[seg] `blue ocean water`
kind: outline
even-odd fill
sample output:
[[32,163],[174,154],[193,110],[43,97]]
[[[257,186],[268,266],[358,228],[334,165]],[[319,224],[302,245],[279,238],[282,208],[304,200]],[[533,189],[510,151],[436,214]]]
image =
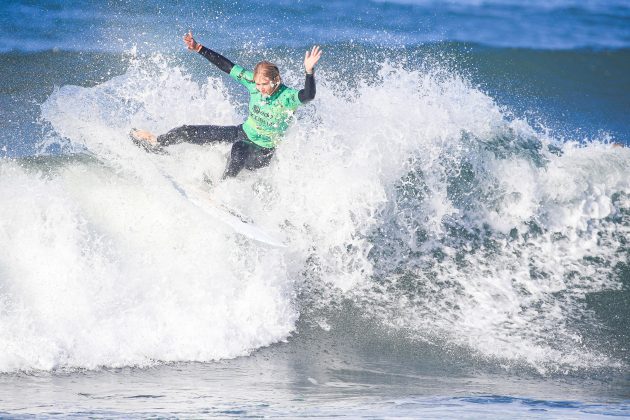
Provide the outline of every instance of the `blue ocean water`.
[[[630,12],[630,4],[623,0],[275,1],[8,1],[0,3],[0,372],[0,417],[203,417],[558,418],[628,416],[630,408],[630,151]],[[313,44],[323,45],[324,55],[317,69],[317,99],[301,110],[269,167],[221,182],[228,146],[176,145],[167,156],[149,156],[128,142],[128,130],[135,126],[161,133],[181,124],[238,124],[244,119],[247,98],[235,83],[185,47],[180,37],[191,29],[199,41],[247,68],[264,58],[278,63],[286,85],[301,86],[303,52]],[[180,183],[211,189],[213,199],[287,240],[288,248],[270,248],[231,231],[203,213],[175,190],[163,173]]]

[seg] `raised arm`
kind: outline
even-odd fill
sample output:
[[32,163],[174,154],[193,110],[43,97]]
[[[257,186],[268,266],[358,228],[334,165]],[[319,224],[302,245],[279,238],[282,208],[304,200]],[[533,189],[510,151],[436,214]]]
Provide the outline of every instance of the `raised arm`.
[[234,66],[234,63],[218,53],[210,49],[205,47],[199,43],[195,41],[193,37],[192,32],[188,32],[183,38],[189,50],[192,50],[200,54],[223,71],[229,74]]
[[314,67],[321,57],[322,51],[319,46],[314,46],[310,51],[306,51],[305,56],[304,63],[306,75],[305,76],[305,84],[304,88],[298,92],[298,97],[301,103],[306,103],[314,99],[316,92],[316,88],[314,76]]

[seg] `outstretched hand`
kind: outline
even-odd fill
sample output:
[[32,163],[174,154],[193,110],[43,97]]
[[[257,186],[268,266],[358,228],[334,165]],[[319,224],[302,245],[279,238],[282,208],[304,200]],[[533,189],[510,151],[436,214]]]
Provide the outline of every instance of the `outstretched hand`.
[[199,52],[202,46],[202,45],[196,42],[191,31],[189,31],[183,38],[183,39],[189,50],[193,50],[194,51]]
[[321,57],[322,51],[319,46],[313,46],[311,51],[306,51],[305,55],[304,64],[305,69],[308,74],[312,73],[315,65]]

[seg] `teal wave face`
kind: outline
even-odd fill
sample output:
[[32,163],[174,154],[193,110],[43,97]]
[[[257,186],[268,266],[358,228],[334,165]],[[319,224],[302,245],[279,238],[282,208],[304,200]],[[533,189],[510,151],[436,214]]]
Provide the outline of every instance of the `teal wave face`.
[[630,49],[596,51],[587,49],[564,51],[500,48],[455,45],[454,49],[460,51],[460,60],[471,74],[471,78],[501,103],[507,104],[520,115],[526,115],[533,121],[538,121],[554,131],[557,136],[579,141],[600,137],[606,133],[615,142],[630,144],[630,125],[628,119],[630,109]]

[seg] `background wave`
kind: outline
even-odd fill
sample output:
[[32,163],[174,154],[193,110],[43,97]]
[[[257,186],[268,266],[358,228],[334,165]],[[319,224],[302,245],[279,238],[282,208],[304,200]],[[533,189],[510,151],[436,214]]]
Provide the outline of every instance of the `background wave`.
[[0,52],[54,50],[121,52],[128,49],[130,44],[177,51],[180,34],[192,28],[204,39],[213,39],[213,45],[220,49],[236,45],[279,46],[301,47],[312,43],[360,42],[399,47],[439,41],[477,43],[490,46],[558,50],[586,48],[613,49],[630,47],[627,24],[630,8],[625,0],[588,1],[562,0],[518,2],[510,0],[479,1],[475,0],[449,1],[406,0],[386,1],[339,0],[306,3],[285,1],[212,1],[192,0],[184,4],[149,0],[138,3],[133,1],[99,1],[17,0],[0,4]]

